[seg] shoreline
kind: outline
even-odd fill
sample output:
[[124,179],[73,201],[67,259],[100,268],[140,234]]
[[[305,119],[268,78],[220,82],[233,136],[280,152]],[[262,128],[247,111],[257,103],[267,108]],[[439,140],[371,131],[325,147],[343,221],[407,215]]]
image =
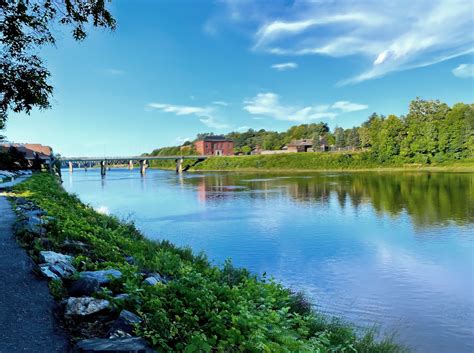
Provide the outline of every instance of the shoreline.
[[[235,268],[229,261],[221,268],[211,264],[203,254],[197,256],[188,248],[180,248],[165,240],[150,241],[132,224],[123,222],[115,217],[100,214],[80,201],[77,197],[66,192],[53,176],[38,173],[28,180],[14,187],[11,196],[35,205],[40,213],[46,213],[42,246],[38,248],[38,237],[30,234],[28,230],[23,234],[24,244],[35,261],[44,261],[44,250],[68,261],[67,267],[77,274],[71,277],[65,274],[50,281],[50,287],[58,302],[66,302],[66,322],[74,341],[86,338],[112,342],[107,322],[112,320],[119,321],[124,311],[139,323],[129,326],[131,337],[144,338],[155,349],[181,351],[189,345],[207,351],[228,348],[250,350],[260,344],[279,350],[302,351],[333,351],[340,348],[354,348],[367,353],[392,353],[405,351],[404,347],[396,344],[390,335],[376,338],[376,332],[368,328],[359,330],[358,326],[331,319],[313,309],[310,302],[302,295],[273,281],[259,278],[245,269]],[[94,330],[81,331],[78,338],[77,325],[84,330],[95,319],[95,315],[83,315],[77,320],[69,306],[86,300],[105,307],[96,309],[105,317]],[[100,285],[87,292],[88,297],[78,296],[78,283],[85,273],[98,276],[108,270],[114,278],[101,279]],[[259,331],[258,338],[251,334]],[[167,332],[177,332],[173,336]]]
[[[451,165],[449,166],[425,166],[417,167],[419,166],[401,167],[385,167],[363,168],[348,168],[346,169],[342,168],[308,169],[293,169],[271,168],[266,169],[260,168],[237,168],[215,169],[191,169],[187,171],[191,173],[206,172],[241,172],[245,173],[249,172],[254,173],[254,172],[269,173],[303,173],[326,172],[344,172],[355,173],[364,172],[362,173],[373,172],[381,173],[390,172],[443,172],[466,173],[474,173],[474,166],[463,166]],[[167,170],[172,171],[176,168],[156,167],[150,167],[146,169]]]

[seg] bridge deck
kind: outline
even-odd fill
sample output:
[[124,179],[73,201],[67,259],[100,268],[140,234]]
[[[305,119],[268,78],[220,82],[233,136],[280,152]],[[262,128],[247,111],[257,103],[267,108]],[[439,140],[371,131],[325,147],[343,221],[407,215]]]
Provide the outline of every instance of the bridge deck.
[[156,160],[167,160],[186,159],[203,160],[208,158],[208,156],[201,155],[195,156],[176,156],[126,156],[120,157],[122,156],[110,157],[60,157],[61,162],[95,162],[108,161],[112,162],[117,161],[128,161],[133,160],[131,161]]

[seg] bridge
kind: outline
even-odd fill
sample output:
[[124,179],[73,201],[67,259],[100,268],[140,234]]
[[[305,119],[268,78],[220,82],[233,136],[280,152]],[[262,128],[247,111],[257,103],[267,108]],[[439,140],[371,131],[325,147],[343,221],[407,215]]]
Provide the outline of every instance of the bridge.
[[105,157],[61,157],[60,159],[62,167],[68,167],[70,172],[73,172],[74,167],[85,168],[92,167],[100,165],[101,171],[101,175],[105,176],[108,169],[110,169],[110,165],[128,165],[128,169],[132,170],[134,168],[134,164],[138,162],[140,166],[140,173],[144,175],[148,166],[147,162],[151,160],[174,160],[176,163],[176,172],[181,174],[184,170],[183,165],[184,160],[194,160],[198,163],[208,158],[208,156],[202,155],[194,156],[188,155],[190,156],[127,156]]

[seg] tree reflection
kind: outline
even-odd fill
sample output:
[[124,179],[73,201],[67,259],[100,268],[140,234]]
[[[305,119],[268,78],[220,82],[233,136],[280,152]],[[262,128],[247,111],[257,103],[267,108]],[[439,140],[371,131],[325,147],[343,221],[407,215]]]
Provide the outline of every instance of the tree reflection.
[[334,198],[342,208],[346,207],[348,201],[352,207],[357,209],[362,205],[370,204],[377,213],[389,215],[395,217],[405,212],[410,216],[416,226],[425,227],[441,224],[445,224],[452,221],[458,224],[468,224],[474,222],[474,175],[466,173],[407,173],[339,173],[333,174],[323,173],[287,176],[228,173],[222,173],[195,175],[184,179],[185,183],[195,186],[199,191],[198,197],[202,201],[206,199],[218,200],[228,200],[239,196],[235,193],[245,193],[248,198],[272,198],[282,194],[287,195],[298,202],[327,204]]

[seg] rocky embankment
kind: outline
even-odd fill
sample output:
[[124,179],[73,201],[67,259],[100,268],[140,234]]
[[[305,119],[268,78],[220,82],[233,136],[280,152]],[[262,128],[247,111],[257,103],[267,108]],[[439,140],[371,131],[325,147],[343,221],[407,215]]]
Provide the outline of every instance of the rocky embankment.
[[[103,292],[111,292],[108,286],[113,286],[114,279],[120,279],[122,275],[121,271],[114,269],[91,271],[80,271],[80,254],[87,254],[89,246],[81,241],[67,240],[59,245],[61,252],[51,250],[53,245],[47,235],[48,225],[55,220],[29,200],[15,197],[12,202],[19,219],[15,226],[15,233],[22,246],[26,248],[29,254],[37,266],[36,271],[46,280],[50,281],[49,286],[53,295],[59,300],[59,314],[61,326],[65,327],[69,332],[74,343],[73,352],[153,352],[144,339],[133,335],[135,326],[140,324],[143,320],[137,314],[125,309],[118,311],[115,304],[126,299],[128,295],[123,293],[115,295],[111,300],[103,299]],[[165,280],[159,273],[143,273],[143,284],[154,285]],[[126,257],[127,262],[133,263],[133,257]]]

